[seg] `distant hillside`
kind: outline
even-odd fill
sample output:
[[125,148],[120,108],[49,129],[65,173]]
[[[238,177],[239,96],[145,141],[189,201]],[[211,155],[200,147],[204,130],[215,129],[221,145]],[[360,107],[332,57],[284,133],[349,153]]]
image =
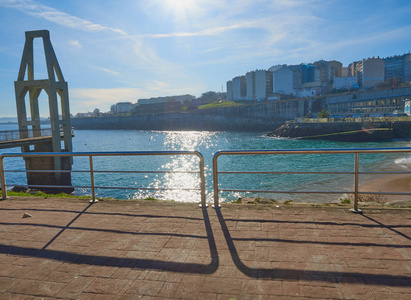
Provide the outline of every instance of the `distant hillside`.
[[17,123],[17,118],[5,117],[0,117],[0,123]]
[[[17,118],[9,117],[0,117],[0,124],[9,123],[18,123],[18,122]],[[49,123],[49,119],[47,118],[40,118],[42,124]]]

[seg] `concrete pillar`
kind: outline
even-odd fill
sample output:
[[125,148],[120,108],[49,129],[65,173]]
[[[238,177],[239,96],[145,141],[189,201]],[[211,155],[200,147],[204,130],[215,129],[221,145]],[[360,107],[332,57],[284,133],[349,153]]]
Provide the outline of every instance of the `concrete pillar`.
[[[35,144],[34,148],[34,152],[72,152],[72,142],[71,125],[68,92],[68,85],[65,81],[52,46],[48,30],[41,30],[39,31],[29,31],[25,33],[26,39],[17,81],[15,83],[16,104],[17,108],[19,129],[21,138],[26,138],[31,136],[36,137],[41,136],[41,129],[38,98],[43,89],[48,95],[49,109],[49,114],[51,126],[52,139],[50,143]],[[52,157],[48,158],[30,158],[26,159],[26,170],[71,170],[72,161],[71,157]],[[71,177],[69,173],[53,172],[47,173],[27,173],[28,185],[58,185],[71,186]],[[48,75],[48,79],[34,79],[33,39],[42,37],[45,54]],[[28,92],[30,103],[30,113],[31,121],[28,120],[27,111],[25,100]],[[22,147],[22,152],[30,152],[29,146]],[[58,101],[61,101],[61,113],[58,109]],[[59,189],[66,192],[73,189]],[[53,192],[58,192],[59,188],[55,188]],[[61,121],[58,115],[62,115]],[[27,80],[24,79],[27,73]],[[63,147],[60,145],[63,140]]]

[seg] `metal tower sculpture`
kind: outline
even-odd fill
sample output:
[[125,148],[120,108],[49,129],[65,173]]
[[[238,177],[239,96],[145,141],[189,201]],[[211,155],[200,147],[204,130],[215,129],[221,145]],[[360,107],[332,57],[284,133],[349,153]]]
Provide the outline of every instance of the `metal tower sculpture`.
[[[37,137],[42,136],[39,108],[39,95],[43,89],[47,94],[48,99],[52,138],[50,143],[34,144],[34,152],[72,152],[72,139],[68,91],[68,85],[65,81],[50,40],[49,30],[41,30],[39,31],[31,31],[25,32],[25,44],[17,81],[15,81],[15,88],[18,122],[20,133],[20,138]],[[64,170],[71,169],[72,159],[67,157],[58,157],[50,158],[30,158],[26,159],[26,170]],[[69,173],[54,172],[37,174],[27,172],[28,185],[36,184],[49,185],[71,185],[71,177]],[[34,64],[33,41],[36,38],[42,38],[44,47],[45,57],[47,67],[48,79],[34,79]],[[29,101],[30,121],[27,115],[28,110],[25,99],[28,92],[29,96]],[[22,152],[30,152],[30,146],[22,146]],[[60,101],[61,112],[59,112],[59,97]],[[26,72],[28,78],[25,80]]]

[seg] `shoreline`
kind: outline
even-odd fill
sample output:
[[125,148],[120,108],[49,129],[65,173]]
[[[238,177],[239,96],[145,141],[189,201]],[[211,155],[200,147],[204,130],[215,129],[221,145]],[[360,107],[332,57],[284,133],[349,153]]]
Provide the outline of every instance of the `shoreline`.
[[[365,181],[359,185],[359,192],[376,192],[399,193],[411,193],[411,174],[394,174],[392,175],[380,175],[379,177],[370,179]],[[407,195],[382,195],[387,202],[402,201],[410,201],[411,196]]]

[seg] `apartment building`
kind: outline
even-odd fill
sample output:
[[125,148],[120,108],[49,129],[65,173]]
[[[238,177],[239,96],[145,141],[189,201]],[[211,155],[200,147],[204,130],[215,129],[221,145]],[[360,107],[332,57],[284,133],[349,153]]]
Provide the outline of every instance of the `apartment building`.
[[358,88],[358,81],[357,76],[346,76],[344,77],[334,77],[333,82],[333,88],[336,89],[349,89]]
[[333,61],[329,61],[329,63],[331,67],[332,78],[337,77],[343,77],[343,65],[342,63],[338,61],[332,60]]
[[227,96],[227,100],[233,100],[233,81],[231,80],[229,81],[227,81],[226,86]]
[[324,83],[328,83],[332,81],[333,77],[331,65],[328,61],[321,60],[319,61],[314,62],[314,65],[318,67],[320,72],[320,81]]
[[399,55],[384,58],[385,66],[385,72],[384,76],[385,80],[392,80],[395,78],[396,81],[404,81],[411,80],[411,53]]
[[255,73],[255,97],[257,100],[261,100],[266,99],[273,93],[273,73],[269,71],[263,70],[256,70]]
[[195,99],[196,97],[192,95],[186,94],[184,95],[171,96],[159,97],[155,97],[147,99],[139,99],[138,101],[138,105],[156,104],[165,103],[171,101],[183,102],[187,101],[191,101]]
[[246,95],[246,76],[238,76],[234,78],[233,79],[233,99],[231,100],[241,100],[245,99]]
[[246,76],[246,100],[254,100],[255,98],[255,72],[253,71],[249,72],[247,72],[245,76]]
[[357,64],[356,68],[359,81],[364,88],[375,88],[379,84],[384,82],[385,66],[384,60],[380,58],[367,58],[369,59],[364,59]]
[[125,113],[129,112],[136,107],[137,104],[134,104],[130,102],[120,102],[115,104],[110,107],[110,111],[115,114],[121,113]]
[[273,73],[273,93],[280,93],[288,95],[292,94],[294,89],[301,88],[302,82],[302,74],[300,70],[294,68],[288,67],[282,67]]

